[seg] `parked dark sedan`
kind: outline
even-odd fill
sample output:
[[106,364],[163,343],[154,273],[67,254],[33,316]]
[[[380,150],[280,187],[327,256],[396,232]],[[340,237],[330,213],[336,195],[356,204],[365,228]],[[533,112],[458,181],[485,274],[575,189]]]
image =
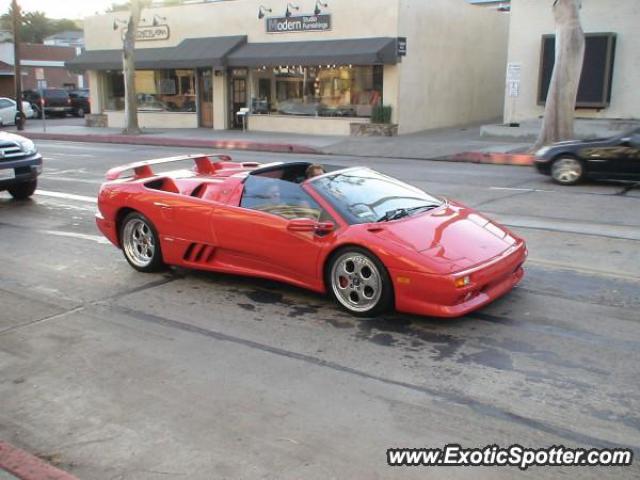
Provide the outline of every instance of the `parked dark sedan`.
[[535,153],[535,165],[539,172],[551,176],[554,181],[563,185],[573,185],[586,178],[603,179],[640,180],[640,127],[613,137],[593,140],[560,142],[540,149]]
[[73,90],[68,92],[71,101],[72,113],[73,115],[81,118],[85,116],[85,114],[90,113],[89,89],[80,89],[78,90]]

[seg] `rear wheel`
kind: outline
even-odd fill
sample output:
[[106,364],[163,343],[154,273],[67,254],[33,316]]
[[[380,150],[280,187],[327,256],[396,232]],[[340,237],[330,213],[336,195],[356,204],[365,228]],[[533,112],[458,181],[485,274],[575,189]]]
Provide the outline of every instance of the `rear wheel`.
[[158,235],[152,223],[143,215],[136,212],[132,212],[126,216],[121,225],[120,234],[120,238],[124,255],[129,264],[135,269],[144,273],[160,271],[164,268]]
[[564,185],[574,185],[580,182],[584,176],[584,168],[581,161],[574,157],[567,156],[563,156],[554,160],[551,169],[551,175],[553,180],[557,183]]
[[81,107],[79,107],[76,111],[76,116],[80,118],[83,118],[85,116],[85,112],[83,108]]
[[17,200],[25,200],[33,195],[37,187],[37,180],[31,180],[33,181],[24,182],[16,184],[8,188],[9,193]]
[[358,247],[347,247],[334,254],[328,268],[326,282],[333,297],[342,307],[355,316],[375,316],[391,308],[393,303],[393,288],[387,270],[379,259],[366,250]]

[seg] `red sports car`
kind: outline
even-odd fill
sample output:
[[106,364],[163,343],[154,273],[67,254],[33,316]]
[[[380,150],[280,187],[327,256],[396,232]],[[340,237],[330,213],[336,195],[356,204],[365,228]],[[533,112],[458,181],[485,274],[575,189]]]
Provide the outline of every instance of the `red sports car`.
[[[307,176],[308,162],[261,164],[233,162],[228,156],[193,155],[134,163],[110,170],[99,194],[97,224],[102,233],[115,245],[121,248],[131,267],[143,272],[155,271],[168,264],[198,269],[274,279],[318,292],[329,292],[346,311],[359,316],[371,316],[393,307],[402,312],[441,317],[456,317],[480,308],[511,290],[522,279],[527,250],[523,240],[473,210],[455,202],[439,199],[416,188],[367,168],[324,167],[326,172],[312,178]],[[154,174],[154,165],[186,160],[195,161],[195,167]]]

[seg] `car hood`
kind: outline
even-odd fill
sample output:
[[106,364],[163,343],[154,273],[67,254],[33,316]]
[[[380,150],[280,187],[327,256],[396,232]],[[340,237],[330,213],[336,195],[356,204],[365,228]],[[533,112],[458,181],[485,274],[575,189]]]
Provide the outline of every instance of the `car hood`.
[[0,141],[5,142],[16,142],[16,143],[25,141],[26,139],[25,137],[14,134],[7,132],[3,131],[1,132],[0,133]]
[[451,273],[471,268],[487,262],[501,255],[520,242],[507,230],[470,208],[452,203],[435,210],[385,224],[387,239],[402,243],[422,254],[426,265],[445,273]]

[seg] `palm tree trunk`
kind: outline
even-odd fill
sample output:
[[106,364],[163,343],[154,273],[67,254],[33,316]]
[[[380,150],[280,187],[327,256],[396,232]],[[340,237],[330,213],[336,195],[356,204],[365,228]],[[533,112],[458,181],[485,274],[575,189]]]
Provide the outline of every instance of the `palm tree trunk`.
[[138,122],[137,109],[137,98],[135,86],[135,46],[136,34],[140,20],[141,8],[139,0],[131,0],[131,7],[130,16],[125,34],[123,45],[123,71],[125,91],[125,114],[126,124],[123,133],[132,135],[141,134]]
[[572,139],[574,135],[574,123],[576,99],[583,65],[585,45],[585,39],[579,16],[580,0],[554,0],[553,11],[556,25],[555,62],[547,96],[542,128],[533,149],[562,140]]

